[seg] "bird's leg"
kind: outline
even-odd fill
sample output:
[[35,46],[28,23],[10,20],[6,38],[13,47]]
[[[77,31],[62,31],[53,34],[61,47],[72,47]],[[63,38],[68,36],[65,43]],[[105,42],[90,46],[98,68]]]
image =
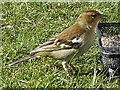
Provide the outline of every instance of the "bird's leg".
[[62,65],[65,71],[66,72],[68,77],[70,77],[70,75],[68,71],[68,63],[66,61],[62,61]]

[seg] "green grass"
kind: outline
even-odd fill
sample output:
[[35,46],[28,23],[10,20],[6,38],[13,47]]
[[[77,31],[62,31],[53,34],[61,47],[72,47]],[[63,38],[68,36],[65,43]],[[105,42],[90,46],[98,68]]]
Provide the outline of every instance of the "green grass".
[[62,3],[54,2],[50,3],[46,2],[36,2],[26,3],[18,2],[20,3],[4,2],[6,3],[2,3],[2,19],[1,19],[3,23],[1,28],[2,30],[2,51],[1,55],[2,59],[2,72],[1,77],[2,75],[1,82],[2,80],[1,87],[9,88],[7,87],[13,88],[17,87],[18,88],[94,88],[98,87],[105,88],[120,88],[120,80],[117,76],[112,82],[108,83],[106,82],[107,78],[106,74],[102,73],[103,67],[103,66],[100,60],[99,55],[99,51],[97,41],[97,36],[93,45],[89,50],[88,52],[78,58],[72,59],[71,62],[78,71],[77,75],[73,75],[69,78],[66,77],[66,74],[63,69],[61,65],[61,61],[48,57],[41,57],[40,59],[34,60],[30,60],[27,62],[21,63],[17,65],[15,66],[17,67],[8,67],[8,64],[13,61],[22,57],[23,57],[30,51],[40,44],[48,40],[55,35],[59,33],[74,23],[78,16],[85,10],[89,8],[93,8],[98,9],[108,16],[106,18],[103,22],[119,22],[118,11],[118,3],[110,3],[112,2],[100,3],[97,2],[91,3],[84,2],[80,3]]

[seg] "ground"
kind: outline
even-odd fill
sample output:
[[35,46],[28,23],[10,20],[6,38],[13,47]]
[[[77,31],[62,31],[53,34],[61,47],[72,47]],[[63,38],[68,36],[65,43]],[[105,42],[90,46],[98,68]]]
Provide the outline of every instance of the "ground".
[[107,74],[102,71],[103,70],[103,66],[100,60],[100,56],[97,39],[97,33],[96,35],[94,43],[87,53],[77,58],[72,59],[71,62],[77,70],[77,74],[74,74],[74,71],[72,70],[73,74],[70,78],[66,77],[66,74],[61,65],[60,61],[49,57],[45,58],[46,57],[41,57],[40,59],[34,60],[30,60],[27,62],[21,63],[17,65],[14,67],[9,67],[8,64],[13,61],[25,56],[26,54],[40,44],[48,40],[52,37],[64,30],[66,28],[73,24],[79,15],[85,10],[91,8],[97,9],[104,13],[106,15],[106,19],[101,22],[119,22],[118,11],[118,3],[116,2],[110,3],[112,2],[97,2],[89,3],[85,2],[75,3],[69,3],[51,2],[53,3],[47,2],[23,2],[14,2],[16,3],[8,2],[3,2],[5,3],[1,3],[2,14],[1,12],[2,17],[0,21],[2,21],[2,28],[1,26],[2,34],[2,53],[0,53],[2,60],[1,87],[22,88],[120,88],[120,80],[119,76],[116,76],[114,80],[112,82],[108,83],[106,81],[108,77],[105,75]]

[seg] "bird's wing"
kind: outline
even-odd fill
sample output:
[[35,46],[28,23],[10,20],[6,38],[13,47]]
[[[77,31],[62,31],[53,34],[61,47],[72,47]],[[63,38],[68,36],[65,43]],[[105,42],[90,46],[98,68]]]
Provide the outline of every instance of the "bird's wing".
[[76,36],[72,39],[64,41],[63,39],[63,41],[57,38],[58,37],[54,38],[53,38],[46,42],[41,45],[30,52],[30,54],[34,54],[38,52],[48,52],[61,50],[68,49],[73,49],[71,48],[77,49],[83,45],[85,43],[83,42],[84,40],[83,41],[84,34],[80,35],[82,36]]
[[83,41],[85,41],[83,39],[85,34],[85,30],[81,28],[79,24],[77,23],[75,23],[75,24],[71,26],[58,35],[54,38],[51,39],[38,47],[30,52],[30,54],[34,54],[38,52],[48,52],[60,50],[69,49],[73,48],[77,49],[78,48],[82,45],[83,45]]

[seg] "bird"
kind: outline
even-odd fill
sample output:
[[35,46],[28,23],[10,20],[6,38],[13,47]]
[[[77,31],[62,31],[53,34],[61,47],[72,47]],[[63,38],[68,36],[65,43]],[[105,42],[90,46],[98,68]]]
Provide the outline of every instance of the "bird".
[[9,64],[9,66],[12,66],[21,62],[26,61],[32,58],[49,57],[53,57],[53,58],[62,60],[62,64],[63,68],[67,73],[68,71],[68,64],[71,59],[75,57],[78,57],[82,55],[86,52],[87,52],[89,48],[90,48],[94,41],[95,32],[100,21],[104,18],[104,14],[99,11],[95,9],[89,9],[80,14],[80,15],[77,19],[74,24],[64,30],[59,34],[50,39],[46,42],[42,44],[36,48],[29,52],[29,54],[25,56],[25,57],[15,61]]

